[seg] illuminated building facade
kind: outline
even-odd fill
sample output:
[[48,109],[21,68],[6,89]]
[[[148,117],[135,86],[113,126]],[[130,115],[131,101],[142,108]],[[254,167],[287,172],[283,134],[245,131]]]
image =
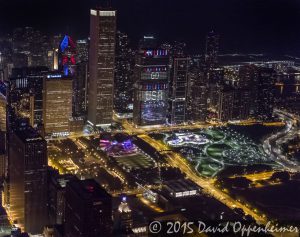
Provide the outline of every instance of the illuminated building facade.
[[88,50],[89,44],[87,39],[83,39],[81,40],[77,40],[76,43],[76,52],[77,50],[76,55],[76,59],[77,63],[86,62],[88,62]]
[[65,35],[59,46],[59,58],[58,56],[59,61],[59,63],[58,61],[60,71],[66,76],[70,75],[74,75],[75,71],[76,59],[75,60],[76,50],[76,46],[71,37],[66,35]]
[[192,70],[189,75],[190,79],[190,85],[189,104],[189,119],[196,122],[204,122],[206,121],[208,112],[207,113],[208,107],[208,92],[205,74],[196,69]]
[[218,119],[225,122],[233,119],[234,98],[234,92],[233,88],[226,86],[221,89],[219,98],[218,115]]
[[65,237],[83,236],[96,237],[107,237],[112,236],[112,198],[96,181],[91,179],[85,180],[73,180],[69,181],[66,187],[65,232]]
[[44,226],[47,222],[47,142],[30,126],[25,127],[14,132],[9,138],[9,158],[8,162],[10,203],[9,212],[12,219],[25,231],[34,234],[41,233]]
[[7,127],[6,123],[7,107],[6,89],[6,85],[4,83],[0,82],[0,177],[4,178],[4,177],[6,173],[6,164],[7,166],[6,157],[7,159],[6,150],[6,135]]
[[127,202],[127,198],[124,196],[123,195],[121,203],[119,205],[114,217],[115,229],[116,234],[118,234],[122,236],[130,236],[130,233],[132,233],[133,222],[132,215],[132,211],[129,206]]
[[255,100],[256,96],[255,88],[256,88],[255,84],[257,81],[257,67],[253,65],[245,65],[241,67],[240,66],[238,73],[238,79],[237,88],[235,92],[234,113],[234,118],[240,120],[245,120],[250,118],[254,113]]
[[9,81],[8,94],[8,101],[9,105],[16,115],[18,117],[24,117],[29,119],[30,125],[34,127],[38,127],[42,126],[43,122],[43,81],[44,75],[48,72],[48,68],[44,67],[27,67],[23,68],[18,68],[12,70],[12,76]]
[[[7,104],[7,100],[6,95],[3,95],[0,91],[0,132],[5,132],[6,130],[6,114]],[[1,81],[0,83],[1,85]]]
[[7,165],[7,161],[6,163],[7,157],[5,151],[0,149],[0,178],[3,179],[4,179],[6,175],[6,171],[7,167],[6,167]]
[[187,105],[189,82],[188,78],[189,62],[190,59],[186,57],[174,57],[172,61],[172,68],[170,84],[170,122],[173,124],[179,124],[185,122],[187,118]]
[[129,40],[127,35],[121,32],[117,32],[116,56],[116,60],[115,83],[115,87],[114,109],[117,114],[121,116],[130,113],[132,117],[133,93],[133,86],[134,82],[133,79],[134,57],[134,53],[129,46]]
[[76,64],[76,71],[74,76],[73,77],[73,117],[79,117],[86,118],[87,108],[87,96],[88,90],[87,92],[88,84],[88,63],[86,62],[81,62]]
[[206,66],[210,69],[216,67],[218,63],[219,42],[219,35],[215,33],[213,31],[209,33],[206,38],[206,45],[205,60]]
[[158,125],[165,124],[167,120],[168,110],[169,77],[169,50],[156,48],[152,42],[156,40],[152,37],[144,37],[144,41],[142,44],[138,53],[135,68],[135,80],[134,107],[134,123],[139,126]]
[[250,118],[250,113],[253,100],[252,93],[252,91],[248,89],[246,89],[236,88],[234,92],[234,96],[233,115],[233,119],[236,120],[246,120]]
[[275,102],[275,88],[276,76],[276,72],[274,69],[270,68],[258,68],[257,82],[254,84],[255,102],[254,111],[254,115],[257,119],[264,120],[268,120],[272,118],[273,111]]
[[43,117],[45,133],[48,136],[64,136],[69,135],[69,120],[72,116],[72,95],[73,91],[72,82],[72,78],[64,76],[60,74],[49,74],[44,78],[43,103]]
[[116,35],[116,11],[108,10],[90,10],[90,36],[89,71],[89,76],[88,121],[92,126],[106,126],[112,124],[113,110],[114,88],[115,53]]
[[48,55],[47,55],[49,47],[50,47],[46,35],[35,29],[31,27],[25,27],[23,28],[18,28],[14,29],[12,36],[13,60],[14,67],[25,67],[29,66],[33,67],[42,66],[47,66],[47,59]]
[[49,222],[51,225],[60,224],[60,225],[64,223],[65,215],[65,197],[66,187],[67,183],[71,180],[76,179],[76,177],[70,174],[61,175],[55,170],[51,170],[49,173],[49,193],[48,197],[49,203]]

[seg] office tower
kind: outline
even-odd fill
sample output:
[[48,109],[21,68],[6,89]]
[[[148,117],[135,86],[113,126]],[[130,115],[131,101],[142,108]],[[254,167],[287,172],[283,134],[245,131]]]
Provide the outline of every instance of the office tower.
[[207,80],[209,84],[218,84],[216,83],[222,84],[224,81],[224,69],[219,67],[216,67],[211,69],[207,71],[206,72]]
[[59,70],[66,76],[71,76],[75,74],[76,60],[75,58],[76,54],[76,46],[71,37],[66,35],[65,35],[61,42],[59,46],[58,55],[58,62]]
[[61,175],[55,170],[49,170],[48,175],[49,185],[48,200],[49,220],[49,224],[54,225],[58,224],[61,225],[63,224],[65,217],[65,197],[66,187],[67,183],[71,180],[75,179],[77,178],[73,175],[69,174]]
[[15,68],[28,67],[31,63],[29,61],[28,55],[27,55],[24,53],[17,53],[15,52],[12,56],[13,67]]
[[73,107],[73,117],[82,117],[86,118],[87,108],[87,96],[88,90],[87,92],[88,82],[88,63],[83,61],[84,62],[77,63],[76,66],[76,71],[74,76],[73,77],[73,103],[72,101]]
[[93,126],[106,126],[112,124],[113,110],[114,84],[115,56],[116,26],[116,11],[108,10],[90,10],[90,34],[89,69],[89,77],[88,122]]
[[3,181],[4,177],[5,179],[7,166],[7,160],[6,162],[7,157],[5,151],[5,150],[0,149],[0,180]]
[[188,81],[189,83],[188,77],[189,63],[190,59],[188,57],[184,57],[174,56],[172,62],[172,69],[170,83],[170,123],[175,124],[179,124],[185,122],[187,118],[186,113],[187,115],[187,107],[188,87],[189,89]]
[[6,122],[7,101],[6,94],[7,89],[6,85],[2,82],[0,82],[0,177],[2,180],[5,176],[6,172],[6,167],[7,163],[6,160],[7,156],[6,151],[6,133],[7,129]]
[[58,70],[59,68],[59,58],[58,60],[59,54],[59,47],[61,42],[64,37],[62,34],[58,34],[51,37],[49,41],[50,41],[50,49],[53,53],[53,61],[52,63],[51,61],[51,66],[53,62],[53,69],[52,67],[49,67],[49,69],[54,70]]
[[69,120],[72,116],[72,96],[73,90],[72,83],[72,78],[68,77],[61,74],[49,74],[44,77],[43,104],[43,115],[44,127],[46,136],[65,136],[69,134]]
[[205,75],[207,79],[208,83],[208,106],[209,110],[213,116],[211,117],[216,118],[216,113],[219,109],[219,101],[220,93],[222,86],[224,83],[224,72],[223,68],[219,68],[215,67],[213,68],[208,69],[210,70],[205,70]]
[[190,72],[190,96],[189,100],[190,106],[190,120],[197,122],[204,122],[206,121],[208,112],[207,113],[208,107],[208,91],[207,89],[208,85],[206,79],[205,74],[196,69],[194,69],[194,70]]
[[29,119],[32,127],[38,127],[42,126],[43,122],[43,116],[42,118],[43,110],[43,95],[42,97],[43,89],[43,81],[44,75],[48,72],[48,68],[44,67],[26,67],[24,68],[17,68],[13,69],[11,79],[10,77],[8,88],[8,101],[9,105],[16,115],[18,117],[24,117]]
[[1,153],[5,153],[6,152],[7,144],[7,136],[6,132],[2,131],[0,131],[0,151]]
[[234,98],[234,89],[228,86],[223,86],[223,87],[220,92],[219,100],[218,117],[219,120],[222,121],[226,122],[233,119]]
[[57,53],[54,49],[50,49],[49,51],[48,49],[47,56],[47,67],[48,67],[50,71],[57,70],[58,68],[56,67],[55,69],[55,62],[57,58]]
[[88,39],[84,39],[80,40],[77,40],[76,43],[77,52],[76,55],[76,62],[79,63],[84,62],[88,62],[88,52],[89,44]]
[[209,33],[206,38],[206,43],[205,62],[208,69],[210,69],[216,67],[218,63],[219,42],[219,35],[215,33],[213,31]]
[[239,88],[248,89],[252,88],[255,83],[257,82],[257,78],[258,74],[257,75],[258,68],[254,65],[244,65],[239,68],[238,77],[238,86]]
[[12,46],[12,41],[10,36],[8,34],[6,37],[0,38],[0,81],[5,81],[7,72],[7,65],[13,63],[11,62],[13,53]]
[[[6,130],[6,115],[7,101],[6,94],[2,94],[0,88],[0,131],[5,132]],[[0,83],[1,84],[1,81]],[[0,86],[1,88],[1,85]]]
[[115,82],[115,87],[114,93],[115,91],[114,105],[114,109],[117,114],[121,116],[132,112],[133,96],[133,86],[134,82],[133,79],[134,57],[134,53],[129,46],[129,40],[127,35],[121,32],[117,32],[116,51],[116,59]]
[[[39,66],[47,66],[47,56],[50,45],[49,47],[47,36],[43,34],[39,31],[31,27],[26,27],[22,28],[16,28],[13,32],[12,42],[13,42],[14,59],[17,61],[13,61],[15,67]],[[23,55],[22,61],[19,60],[21,55]]]
[[238,73],[238,81],[236,90],[234,96],[234,108],[233,117],[236,119],[241,120],[245,120],[250,118],[251,114],[253,114],[254,107],[255,103],[255,85],[257,81],[257,67],[253,65],[245,65],[241,67],[240,66]]
[[168,50],[158,48],[153,37],[149,36],[145,36],[141,44],[136,60],[134,76],[135,78],[134,105],[134,112],[133,117],[135,124],[139,126],[156,125],[161,125],[166,123],[168,107],[169,77],[170,66],[169,63],[169,54]]
[[114,223],[115,225],[114,230],[114,234],[117,236],[131,236],[128,234],[132,233],[133,235],[132,228],[133,226],[132,211],[130,208],[126,197],[122,197],[121,203],[119,205],[117,210],[115,211],[114,216]]
[[65,231],[65,237],[72,237],[76,236],[89,237],[107,237],[112,236],[112,198],[95,180],[89,179],[87,180],[75,180],[69,181],[66,188]]
[[276,72],[274,69],[268,68],[258,68],[257,74],[257,81],[254,86],[255,101],[254,112],[256,118],[260,120],[268,120],[273,117],[272,116],[274,107],[275,93]]
[[252,95],[252,91],[248,89],[235,88],[234,92],[234,96],[233,113],[232,118],[235,120],[246,120],[250,118],[250,113],[253,100],[254,102]]
[[9,137],[9,153],[8,166],[10,202],[9,213],[12,219],[25,231],[34,234],[41,233],[44,226],[47,222],[47,143],[31,126],[25,126],[12,133]]
[[172,55],[177,57],[181,57],[185,56],[185,53],[186,43],[178,41],[175,41],[172,47],[171,52],[172,50]]

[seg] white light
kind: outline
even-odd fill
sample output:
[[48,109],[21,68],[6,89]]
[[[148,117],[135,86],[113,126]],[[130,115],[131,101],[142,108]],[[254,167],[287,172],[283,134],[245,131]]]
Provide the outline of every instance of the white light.
[[99,11],[99,15],[102,16],[115,16],[115,13],[117,12],[113,11]]
[[97,11],[95,10],[91,10],[90,13],[92,15],[97,16]]

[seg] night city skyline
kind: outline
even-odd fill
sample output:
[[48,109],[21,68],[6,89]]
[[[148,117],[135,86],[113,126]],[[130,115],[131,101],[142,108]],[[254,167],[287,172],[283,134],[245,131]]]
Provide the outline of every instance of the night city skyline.
[[[189,0],[184,2],[179,0],[167,0],[163,1],[155,0],[137,0],[125,1],[111,0],[112,7],[118,11],[118,29],[128,34],[135,45],[144,34],[153,34],[162,42],[166,41],[179,40],[187,43],[189,52],[194,53],[203,53],[205,44],[204,37],[209,31],[214,30],[222,35],[221,44],[222,42],[221,53],[269,53],[278,56],[285,54],[300,55],[300,50],[298,43],[300,39],[300,31],[297,26],[300,19],[300,3],[296,0],[267,0],[263,1],[255,0],[248,0],[244,1],[234,0],[225,1],[219,0],[206,1]],[[87,37],[89,33],[88,29],[89,21],[88,15],[90,7],[107,5],[109,1],[103,0],[74,1],[68,0],[62,2],[57,0],[48,0],[44,1],[32,0],[23,1],[19,0],[8,1],[0,0],[0,35],[11,32],[13,28],[28,26],[32,26],[46,33],[56,34],[63,32],[79,39]],[[11,13],[9,9],[14,9]]]
[[0,0],[0,237],[184,237],[195,236],[214,237],[218,236],[231,237],[300,237],[300,59],[300,2],[296,0],[84,0],[76,1],[38,0]]

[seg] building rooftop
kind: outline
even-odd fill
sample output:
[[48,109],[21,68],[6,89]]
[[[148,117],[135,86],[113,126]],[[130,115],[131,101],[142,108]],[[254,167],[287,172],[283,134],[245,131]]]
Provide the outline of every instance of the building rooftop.
[[24,142],[27,143],[39,141],[44,141],[44,140],[40,134],[30,126],[26,125],[28,126],[24,126],[24,128],[21,128],[16,131],[15,130],[15,134]]
[[93,199],[91,200],[100,199],[110,198],[111,196],[107,193],[105,189],[104,189],[93,179],[82,180],[76,179],[78,180],[73,180],[68,183],[68,185],[70,185],[74,191],[84,199],[88,200]]
[[174,192],[181,192],[195,190],[200,190],[200,187],[196,184],[190,180],[186,179],[180,179],[178,180],[174,180],[166,182],[165,184],[167,188],[168,189],[173,191]]

